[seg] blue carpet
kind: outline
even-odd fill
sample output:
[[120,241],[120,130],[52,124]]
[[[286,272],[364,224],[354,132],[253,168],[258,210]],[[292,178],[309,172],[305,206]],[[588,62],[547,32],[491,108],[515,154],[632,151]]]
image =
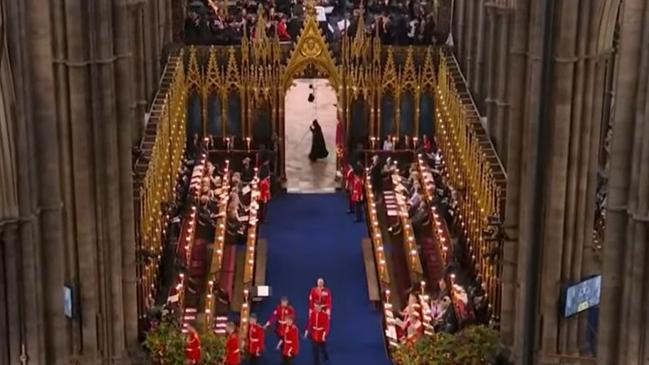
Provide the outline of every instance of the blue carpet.
[[[265,322],[282,296],[287,296],[296,310],[297,322],[302,336],[307,318],[308,293],[318,277],[324,277],[327,286],[332,290],[333,304],[331,330],[328,345],[332,365],[391,364],[385,350],[380,313],[372,309],[368,298],[361,244],[361,239],[368,235],[365,223],[354,223],[352,215],[345,214],[347,202],[343,194],[320,194],[298,195],[287,194],[270,202],[266,223],[261,226],[260,237],[268,239],[268,267],[267,280],[272,289],[272,298],[267,299],[255,309],[261,321]],[[270,327],[267,332],[266,350],[262,363],[272,365],[281,363],[280,352],[275,350],[277,339]],[[312,364],[311,340],[301,338],[300,354],[293,362],[297,365]]]

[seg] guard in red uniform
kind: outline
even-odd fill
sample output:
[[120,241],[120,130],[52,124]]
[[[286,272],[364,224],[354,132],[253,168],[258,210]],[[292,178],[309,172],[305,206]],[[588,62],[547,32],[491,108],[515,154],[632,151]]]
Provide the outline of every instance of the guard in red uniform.
[[241,358],[239,342],[236,327],[233,322],[229,322],[226,326],[227,339],[226,341],[224,365],[241,365]]
[[201,354],[201,347],[200,338],[194,326],[190,324],[188,327],[187,339],[186,354],[186,359],[189,364],[198,364],[200,360]]
[[249,318],[249,323],[247,339],[248,341],[248,353],[250,362],[250,365],[258,364],[262,353],[264,349],[264,345],[265,337],[264,329],[261,325],[257,323],[257,318],[255,314],[251,314]]
[[362,220],[362,216],[363,208],[362,210],[363,198],[363,179],[362,168],[357,168],[354,172],[351,195],[351,199],[353,203],[355,208],[356,218],[355,222],[359,222]]
[[271,193],[270,186],[271,180],[269,175],[259,180],[259,190],[260,194],[259,203],[260,206],[259,211],[259,219],[263,222],[265,218],[266,209],[267,205],[271,198]]
[[329,356],[327,351],[326,342],[330,329],[330,315],[326,313],[321,305],[316,304],[309,317],[308,327],[304,334],[305,338],[310,334],[312,345],[314,364],[316,365],[320,365],[320,353],[324,358],[325,363],[329,363]]
[[266,323],[264,327],[267,328],[271,323],[276,321],[275,330],[280,339],[283,335],[285,326],[286,326],[288,316],[289,317],[295,317],[295,311],[293,307],[289,303],[288,298],[282,296],[280,303],[273,312],[270,318]]
[[345,168],[344,173],[344,187],[348,197],[349,204],[349,208],[347,212],[349,214],[353,213],[353,202],[351,196],[352,198],[352,190],[354,178],[354,173],[353,169],[351,165],[347,165]]
[[298,355],[299,351],[299,334],[297,326],[293,322],[293,316],[286,316],[286,322],[282,334],[282,338],[278,345],[278,350],[281,345],[282,354],[283,358],[283,364],[288,365],[292,364],[293,359]]
[[316,305],[320,305],[324,311],[331,315],[332,297],[330,289],[325,287],[324,279],[318,277],[316,287],[311,288],[309,295],[309,316]]

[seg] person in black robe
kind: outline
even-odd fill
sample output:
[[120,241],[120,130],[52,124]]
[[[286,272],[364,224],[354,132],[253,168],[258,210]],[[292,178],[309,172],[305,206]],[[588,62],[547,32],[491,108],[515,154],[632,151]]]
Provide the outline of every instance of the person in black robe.
[[313,120],[312,125],[311,124],[310,129],[312,133],[312,141],[311,150],[309,154],[309,158],[312,162],[318,159],[327,158],[328,154],[322,130],[317,120]]

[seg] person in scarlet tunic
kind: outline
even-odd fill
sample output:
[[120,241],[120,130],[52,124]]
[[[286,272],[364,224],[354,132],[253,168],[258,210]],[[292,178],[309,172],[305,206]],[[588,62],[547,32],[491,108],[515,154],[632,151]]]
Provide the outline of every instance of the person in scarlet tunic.
[[353,213],[353,202],[351,198],[352,193],[352,189],[354,178],[354,171],[351,165],[347,164],[344,171],[344,187],[347,194],[349,205],[349,207],[347,213],[349,214]]
[[226,326],[227,339],[226,341],[224,365],[241,365],[241,358],[239,342],[235,324],[232,322],[228,322]]
[[330,329],[330,315],[326,313],[321,305],[315,304],[314,309],[310,314],[307,328],[304,334],[305,339],[309,333],[310,335],[312,343],[314,365],[320,365],[320,361],[321,353],[324,358],[325,363],[329,363],[329,355],[327,351],[326,342]]
[[188,326],[187,338],[186,353],[186,359],[188,363],[193,365],[199,363],[201,355],[201,347],[200,338],[197,331],[191,323]]
[[323,311],[327,312],[327,314],[331,314],[332,301],[332,297],[330,289],[325,287],[325,283],[323,278],[317,278],[316,286],[311,289],[309,295],[309,316],[316,305],[320,305]]
[[355,169],[354,174],[351,193],[351,199],[354,204],[356,216],[355,222],[361,222],[363,209],[362,210],[363,196],[363,179],[362,168],[359,167]]
[[260,192],[259,201],[260,206],[259,211],[259,219],[263,222],[265,217],[266,207],[271,198],[271,179],[268,164],[264,164],[259,172],[259,194]]
[[277,346],[278,350],[281,347],[283,362],[284,365],[288,365],[292,364],[293,359],[298,355],[299,351],[299,334],[297,326],[293,323],[293,316],[286,316],[286,323],[283,329],[281,339]]
[[264,329],[261,325],[257,323],[257,318],[255,314],[251,314],[249,320],[249,324],[247,337],[248,343],[248,353],[250,362],[250,365],[258,364],[262,353],[264,349],[265,340],[265,336]]
[[264,328],[267,328],[271,323],[276,322],[275,326],[275,330],[280,339],[283,335],[284,331],[287,321],[287,317],[295,317],[295,312],[294,308],[290,305],[287,297],[282,297],[279,304],[273,312],[267,322],[265,323]]

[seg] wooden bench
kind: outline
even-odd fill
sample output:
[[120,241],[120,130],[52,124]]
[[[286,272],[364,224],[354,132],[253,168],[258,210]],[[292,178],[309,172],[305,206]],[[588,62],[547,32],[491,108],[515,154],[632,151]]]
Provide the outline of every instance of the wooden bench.
[[232,299],[230,305],[230,310],[235,312],[240,310],[243,303],[244,297],[244,270],[246,263],[246,250],[237,250],[236,253],[234,277],[233,290]]
[[366,277],[368,289],[368,294],[370,302],[377,308],[380,301],[380,295],[376,264],[371,240],[368,238],[364,238],[362,241],[362,247]]
[[236,262],[236,246],[232,245],[227,245],[224,250],[221,271],[219,279],[219,286],[224,292],[226,296],[228,302],[231,302],[232,298],[234,282]]
[[[255,287],[262,286],[266,285],[267,259],[267,254],[268,248],[266,239],[259,239],[257,242],[256,256],[255,261],[255,268],[254,279],[253,283]],[[254,297],[252,301],[261,301],[263,298]]]
[[201,277],[205,275],[206,269],[207,245],[207,241],[203,239],[196,239],[192,248],[191,257],[191,261],[189,267],[189,273],[190,277]]

